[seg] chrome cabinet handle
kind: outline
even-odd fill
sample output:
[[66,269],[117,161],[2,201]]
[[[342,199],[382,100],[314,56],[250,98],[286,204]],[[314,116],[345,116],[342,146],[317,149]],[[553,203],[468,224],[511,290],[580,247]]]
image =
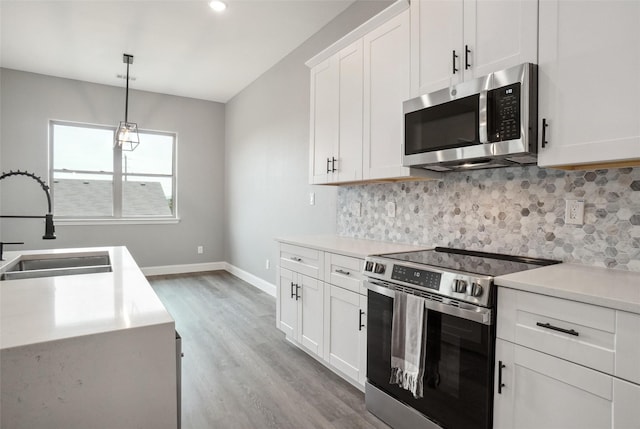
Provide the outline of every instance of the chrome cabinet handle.
[[296,262],[301,262],[302,260],[303,259],[293,256],[291,257],[290,258],[290,259]]
[[365,313],[364,311],[360,309],[359,312],[359,326],[358,330],[361,331],[362,331],[362,328],[366,326],[362,323],[362,317]]
[[545,323],[537,322],[536,325],[543,328],[552,330],[568,334],[574,336],[579,336],[578,332],[572,329],[567,329],[554,326],[549,323]]
[[338,269],[334,272],[348,276],[350,276],[350,272],[342,270],[343,269]]
[[502,361],[499,361],[498,382],[498,394],[502,394],[502,388],[506,386],[505,385],[502,381],[502,370],[507,366],[503,364]]

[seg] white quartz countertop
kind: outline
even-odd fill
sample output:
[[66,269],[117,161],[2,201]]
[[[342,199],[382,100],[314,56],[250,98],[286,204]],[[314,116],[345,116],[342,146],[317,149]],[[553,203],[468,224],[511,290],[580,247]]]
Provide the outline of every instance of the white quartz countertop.
[[334,235],[314,235],[310,236],[287,237],[275,238],[278,242],[313,248],[315,249],[359,258],[363,258],[369,255],[389,253],[395,253],[428,249],[433,247],[423,246],[418,246],[405,244],[384,242],[364,239],[359,239]]
[[564,263],[496,277],[495,283],[500,286],[562,298],[640,314],[640,273],[596,267],[570,263]]
[[22,255],[53,254],[65,254],[108,251],[111,260],[112,272],[0,281],[0,349],[4,349],[80,336],[175,322],[155,293],[127,249],[123,247],[96,247],[88,248],[4,252],[5,261],[0,262],[0,269],[11,264]]

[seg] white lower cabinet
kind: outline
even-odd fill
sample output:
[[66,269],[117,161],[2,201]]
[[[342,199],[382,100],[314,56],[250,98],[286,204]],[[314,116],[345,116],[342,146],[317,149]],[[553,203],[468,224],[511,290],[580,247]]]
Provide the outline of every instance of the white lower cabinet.
[[279,271],[279,275],[277,315],[278,327],[285,333],[287,337],[296,341],[309,351],[316,355],[322,356],[323,350],[323,298],[324,290],[322,281],[281,267]]
[[[636,328],[640,326],[640,317],[633,314],[593,305],[499,287],[494,400],[494,429],[640,429],[640,386],[635,379],[640,351]],[[628,335],[635,330],[635,335]]]
[[284,243],[280,243],[280,264],[278,268],[278,279],[276,313],[276,326],[294,343],[317,358],[337,373],[359,388],[363,389],[366,375],[366,290],[363,286],[363,259]]
[[494,429],[501,429],[574,429],[603,429],[612,427],[613,405],[613,377],[531,349],[498,339],[496,347],[496,386],[494,404]]
[[361,295],[343,288],[329,284],[325,284],[325,316],[324,359],[331,365],[358,384],[364,385],[366,374],[366,296]]

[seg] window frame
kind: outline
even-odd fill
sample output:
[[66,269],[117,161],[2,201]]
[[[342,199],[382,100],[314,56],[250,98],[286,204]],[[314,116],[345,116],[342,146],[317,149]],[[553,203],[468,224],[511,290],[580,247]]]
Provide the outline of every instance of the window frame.
[[[129,178],[138,176],[172,178],[172,215],[164,215],[123,216],[123,202],[124,194],[123,185],[124,181],[123,160],[123,150],[118,147],[113,147],[112,172],[108,172],[88,170],[54,170],[54,126],[76,127],[90,129],[90,128],[111,131],[114,139],[118,126],[94,124],[71,121],[55,120],[49,120],[49,179],[54,215],[58,224],[75,225],[84,225],[91,224],[96,225],[129,224],[147,224],[178,223],[180,219],[178,215],[177,174],[177,152],[178,136],[176,132],[140,129],[138,134],[149,134],[167,136],[172,138],[172,152],[171,175],[155,173],[128,173]],[[55,172],[68,172],[113,175],[113,187],[112,216],[84,216],[80,215],[70,216],[55,216],[55,197],[54,176]]]

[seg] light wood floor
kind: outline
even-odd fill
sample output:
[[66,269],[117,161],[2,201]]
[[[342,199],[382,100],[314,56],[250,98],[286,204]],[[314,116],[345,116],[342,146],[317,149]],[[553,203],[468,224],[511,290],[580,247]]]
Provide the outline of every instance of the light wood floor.
[[182,403],[182,428],[188,429],[231,428],[288,428],[295,429],[318,428],[389,428],[374,416],[366,411],[363,394],[358,390],[285,340],[284,334],[275,328],[275,299],[224,271],[194,274],[149,277],[150,283],[176,321],[176,328],[183,338]]

